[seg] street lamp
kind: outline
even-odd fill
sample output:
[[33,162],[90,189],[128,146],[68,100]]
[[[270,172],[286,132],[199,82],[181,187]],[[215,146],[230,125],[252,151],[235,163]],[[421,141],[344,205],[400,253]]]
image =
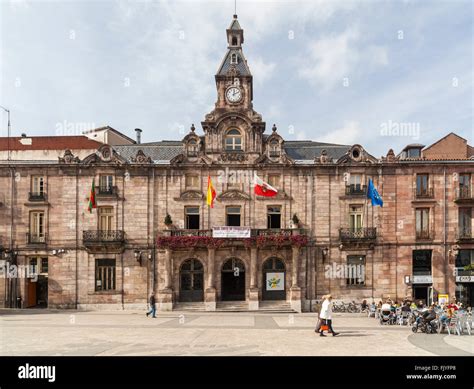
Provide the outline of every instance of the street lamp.
[[10,161],[10,141],[11,127],[10,114],[10,110],[2,106],[0,106],[0,108],[7,112],[8,122],[7,126],[8,132],[8,149],[7,160]]

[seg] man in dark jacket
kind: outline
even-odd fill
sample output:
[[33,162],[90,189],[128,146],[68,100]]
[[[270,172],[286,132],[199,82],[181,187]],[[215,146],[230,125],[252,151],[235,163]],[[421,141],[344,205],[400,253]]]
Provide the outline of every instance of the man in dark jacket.
[[149,300],[150,312],[149,310],[146,314],[147,318],[151,313],[153,318],[156,318],[156,303],[155,294],[153,291],[150,296]]

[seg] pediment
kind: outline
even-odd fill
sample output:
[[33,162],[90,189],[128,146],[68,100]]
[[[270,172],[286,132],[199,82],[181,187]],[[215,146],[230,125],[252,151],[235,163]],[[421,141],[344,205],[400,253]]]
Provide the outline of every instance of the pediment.
[[251,200],[250,196],[246,193],[242,191],[238,190],[227,190],[229,191],[224,192],[217,197],[217,200],[221,201],[230,200]]
[[202,200],[204,199],[204,195],[202,192],[195,190],[187,190],[189,191],[182,192],[179,197],[173,199],[176,201],[196,200]]
[[119,155],[110,145],[102,145],[96,152],[90,155],[84,159],[81,163],[85,165],[89,165],[97,163],[108,163],[112,164],[121,165],[127,164],[127,160]]
[[137,152],[136,156],[131,158],[131,162],[136,163],[146,164],[151,163],[153,162],[151,158],[152,157],[146,156],[146,155],[140,148]]
[[362,146],[356,144],[351,147],[346,153],[337,160],[336,164],[374,164],[379,163],[377,159],[365,151]]

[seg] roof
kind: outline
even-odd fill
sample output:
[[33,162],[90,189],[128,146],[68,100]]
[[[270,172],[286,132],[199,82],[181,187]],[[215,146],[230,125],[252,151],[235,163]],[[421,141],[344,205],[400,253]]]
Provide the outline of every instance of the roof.
[[242,29],[237,19],[237,15],[234,15],[234,17],[232,21],[230,27],[229,25],[229,30],[242,30]]
[[351,146],[349,145],[341,145],[329,143],[316,142],[312,141],[286,141],[283,146],[288,156],[295,160],[314,160],[315,157],[321,156],[322,151],[325,150],[328,156],[333,159],[338,159],[348,152]]
[[130,160],[136,156],[138,150],[142,150],[144,154],[152,159],[155,163],[159,161],[161,162],[165,161],[169,161],[178,155],[184,152],[183,142],[177,141],[164,141],[162,142],[154,142],[146,144],[123,145],[117,146],[113,146],[117,153],[125,159]]
[[[232,67],[230,66],[235,66],[240,75],[247,76],[251,75],[251,73],[246,60],[240,48],[233,49],[229,49],[221,64],[217,73],[217,75],[226,75],[227,71]],[[237,64],[231,64],[231,54],[237,54]]]
[[78,136],[48,136],[14,137],[0,137],[0,150],[22,151],[33,150],[64,150],[69,149],[73,150],[84,149],[98,149],[102,144],[102,143],[89,139],[87,136],[82,135]]
[[131,143],[135,143],[137,142],[133,139],[124,134],[117,130],[109,126],[105,126],[82,132],[85,134],[89,134],[107,130],[114,133],[119,136],[131,142]]

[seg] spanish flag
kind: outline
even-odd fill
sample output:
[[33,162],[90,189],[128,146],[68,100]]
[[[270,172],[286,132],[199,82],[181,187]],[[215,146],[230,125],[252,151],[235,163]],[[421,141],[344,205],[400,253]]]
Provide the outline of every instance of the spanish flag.
[[95,194],[95,180],[93,180],[89,198],[89,203],[88,207],[89,213],[91,213],[93,208],[95,208],[97,207],[96,203]]
[[216,196],[216,193],[211,180],[210,176],[208,176],[207,198],[207,205],[209,205],[212,209],[213,207],[214,200]]

